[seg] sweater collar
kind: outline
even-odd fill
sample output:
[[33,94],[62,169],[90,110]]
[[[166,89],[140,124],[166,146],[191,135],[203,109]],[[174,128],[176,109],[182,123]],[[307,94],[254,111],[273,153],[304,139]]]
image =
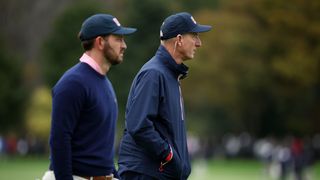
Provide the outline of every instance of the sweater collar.
[[157,55],[163,64],[164,64],[171,70],[175,73],[177,79],[179,80],[183,79],[187,76],[188,72],[188,68],[189,69],[185,64],[181,63],[182,64],[177,64],[175,61],[163,45],[162,46],[161,44],[156,53],[156,57]]

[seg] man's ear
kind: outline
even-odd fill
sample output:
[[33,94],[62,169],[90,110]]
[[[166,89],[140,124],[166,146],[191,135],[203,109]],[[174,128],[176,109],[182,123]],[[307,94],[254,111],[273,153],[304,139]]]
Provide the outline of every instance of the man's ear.
[[182,44],[182,35],[178,34],[177,37],[177,42],[178,46],[181,46]]
[[97,37],[96,37],[94,42],[96,47],[99,49],[103,49],[104,47],[104,42],[105,44],[104,40],[105,41],[103,37],[99,36]]

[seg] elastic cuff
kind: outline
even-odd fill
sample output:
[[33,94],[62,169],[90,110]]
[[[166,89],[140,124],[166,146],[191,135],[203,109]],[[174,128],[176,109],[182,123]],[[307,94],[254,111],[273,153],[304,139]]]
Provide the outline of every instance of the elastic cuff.
[[169,162],[173,157],[173,152],[171,147],[169,144],[170,151],[166,158],[165,157],[165,162]]

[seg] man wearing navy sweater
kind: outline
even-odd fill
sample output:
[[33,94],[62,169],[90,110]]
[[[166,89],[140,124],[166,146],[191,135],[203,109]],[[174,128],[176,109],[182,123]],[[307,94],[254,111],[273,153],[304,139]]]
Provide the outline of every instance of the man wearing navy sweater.
[[126,44],[124,40],[124,35],[132,34],[137,29],[122,27],[116,18],[107,14],[97,14],[90,17],[83,22],[79,35],[83,47],[85,52],[80,59],[80,62],[65,72],[65,73],[53,88],[52,93],[53,102],[51,131],[50,138],[51,161],[49,171],[46,172],[43,179],[48,180],[71,180],[76,179],[109,180],[117,178],[117,172],[114,165],[114,146],[115,130],[118,110],[116,96],[111,83],[106,75],[112,65],[118,64],[122,62]]
[[199,37],[199,33],[209,31],[212,26],[202,25],[198,24],[189,13],[184,12],[172,15],[165,19],[160,29],[160,34],[161,44],[156,53],[141,69],[136,76],[132,84],[127,103],[126,114],[126,121],[124,135],[120,143],[119,158],[119,173],[122,180],[180,179],[181,180],[187,179],[191,171],[186,140],[185,119],[183,103],[180,86],[180,80],[186,76],[188,69],[182,62],[193,58],[195,52],[201,45],[201,41]]

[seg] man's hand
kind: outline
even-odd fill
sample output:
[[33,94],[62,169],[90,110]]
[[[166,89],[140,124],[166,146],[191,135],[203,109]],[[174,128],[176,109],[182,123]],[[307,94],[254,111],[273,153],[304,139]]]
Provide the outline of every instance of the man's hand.
[[163,159],[160,163],[159,171],[161,172],[165,169],[163,168],[164,166],[165,165],[172,160],[173,156],[173,152],[171,147],[169,144],[170,152],[169,153],[164,160]]

